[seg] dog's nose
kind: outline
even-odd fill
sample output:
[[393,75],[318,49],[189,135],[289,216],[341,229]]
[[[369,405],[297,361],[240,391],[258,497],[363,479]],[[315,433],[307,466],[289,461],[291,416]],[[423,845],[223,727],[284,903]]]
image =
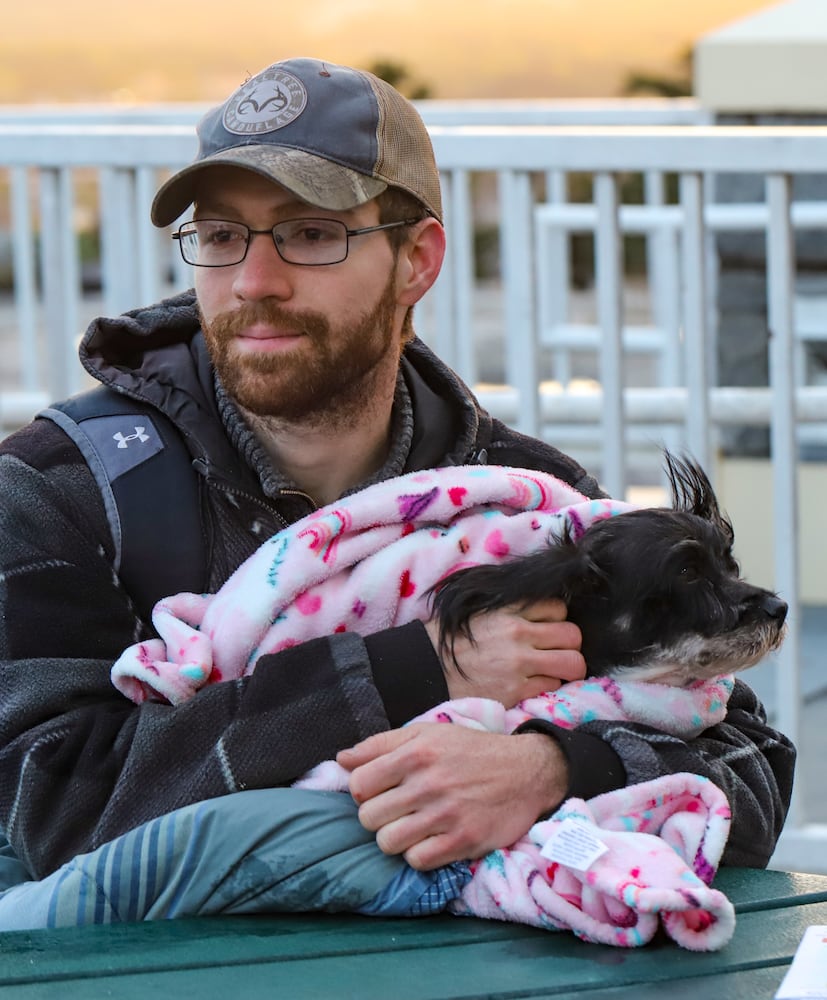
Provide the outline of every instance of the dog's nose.
[[783,624],[787,615],[788,609],[787,603],[773,594],[768,594],[761,600],[761,608],[769,617],[777,621],[779,625]]

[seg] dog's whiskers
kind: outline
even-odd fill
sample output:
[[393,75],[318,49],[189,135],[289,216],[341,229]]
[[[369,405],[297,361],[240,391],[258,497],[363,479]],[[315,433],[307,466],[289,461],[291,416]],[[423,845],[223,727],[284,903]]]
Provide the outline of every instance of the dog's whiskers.
[[632,665],[618,665],[607,671],[610,677],[682,686],[697,680],[707,679],[744,670],[755,665],[767,655],[781,646],[787,627],[768,623],[757,628],[737,629],[728,633],[710,637],[697,634],[684,637],[680,642],[668,647],[650,646],[640,652],[640,658]]

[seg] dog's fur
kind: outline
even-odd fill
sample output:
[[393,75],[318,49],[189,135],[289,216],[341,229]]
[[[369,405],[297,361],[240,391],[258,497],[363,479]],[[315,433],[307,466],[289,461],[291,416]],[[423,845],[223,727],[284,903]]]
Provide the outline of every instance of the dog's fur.
[[568,605],[568,619],[579,626],[588,674],[681,685],[749,668],[782,643],[788,605],[776,595],[742,580],[732,550],[734,534],[730,521],[723,515],[708,478],[697,464],[666,454],[666,465],[672,492],[672,508],[636,509],[595,523],[576,541],[570,534],[542,552],[499,565],[480,566],[458,571],[440,584],[433,597],[443,651],[452,652],[453,637],[463,634],[471,638],[470,619],[477,613],[558,596]]

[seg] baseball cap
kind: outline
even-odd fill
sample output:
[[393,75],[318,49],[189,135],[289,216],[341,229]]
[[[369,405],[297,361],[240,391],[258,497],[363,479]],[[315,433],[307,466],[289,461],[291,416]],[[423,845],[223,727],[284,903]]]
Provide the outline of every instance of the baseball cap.
[[439,176],[428,131],[414,106],[393,87],[371,73],[310,58],[296,58],[273,64],[244,83],[221,105],[209,111],[197,126],[199,147],[196,159],[165,182],[156,194],[151,210],[151,220],[159,228],[171,224],[192,204],[199,172],[215,164],[243,167],[275,181],[309,204],[334,211],[348,210],[373,199],[389,186],[399,187],[416,197],[435,218],[443,220]]

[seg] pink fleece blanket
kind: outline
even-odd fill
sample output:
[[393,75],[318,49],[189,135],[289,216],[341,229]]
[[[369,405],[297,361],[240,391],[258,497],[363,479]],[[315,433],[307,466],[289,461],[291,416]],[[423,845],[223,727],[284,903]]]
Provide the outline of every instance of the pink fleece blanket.
[[[556,543],[566,525],[577,538],[594,521],[630,510],[629,504],[611,500],[589,500],[552,476],[527,470],[474,466],[417,472],[374,486],[321,509],[272,537],[213,595],[179,594],[158,602],[152,616],[159,637],[127,648],[111,670],[114,684],[137,703],[149,699],[181,704],[206,685],[249,675],[260,656],[335,631],[353,630],[363,634],[430,616],[429,589],[459,567],[503,561]],[[722,947],[733,933],[735,915],[727,898],[710,887],[729,829],[729,808],[724,794],[708,781],[692,775],[672,775],[583,802],[572,798],[549,820],[535,825],[520,842],[474,863],[474,875],[454,910],[571,931],[588,940],[624,946],[646,943],[660,924],[682,946],[702,951]],[[570,728],[596,718],[638,721],[689,739],[724,717],[731,684],[729,678],[684,688],[603,678],[581,681],[509,709],[486,699],[466,699],[439,706],[415,721],[453,722],[495,732],[510,732],[527,718],[540,717]],[[576,814],[581,821],[567,824],[562,836],[592,837],[607,848],[581,870],[567,860],[548,860],[542,853],[564,822]],[[346,788],[346,776],[329,761],[306,776],[304,787]]]
[[[735,930],[733,905],[721,891],[710,888],[729,834],[731,814],[725,794],[707,778],[680,772],[609,792],[588,801],[570,797],[549,820],[537,823],[520,840],[473,863],[471,880],[450,908],[453,913],[525,923],[548,929],[568,929],[584,940],[631,948],[649,942],[660,927],[682,947],[692,950],[716,950],[727,943]],[[624,720],[643,723],[688,740],[723,719],[733,684],[731,676],[682,688],[650,683],[596,678],[566,684],[556,692],[529,699],[509,711],[495,701],[473,698],[455,700],[434,708],[412,721],[453,723],[496,733],[508,733],[528,718],[543,718],[570,729],[594,719]],[[347,773],[334,761],[326,761],[296,783],[301,787],[347,791]],[[579,859],[555,845],[558,837],[566,844],[574,836],[582,849]]]
[[350,630],[365,634],[430,616],[429,589],[444,577],[465,566],[494,563],[539,550],[556,542],[567,523],[577,537],[593,522],[630,508],[614,500],[589,500],[558,479],[539,472],[476,465],[413,473],[375,485],[315,512],[267,540],[214,595],[179,594],[159,601],[151,618],[160,637],[128,648],[113,667],[112,678],[119,690],[138,703],[148,698],[180,704],[206,684],[250,674],[258,658],[321,635]]
[[474,864],[474,875],[452,908],[455,913],[520,922],[551,929],[569,929],[583,940],[624,947],[648,944],[660,927],[679,945],[694,951],[721,949],[731,938],[735,924],[734,908],[725,895],[710,886],[728,835],[731,814],[724,794],[706,778],[690,774],[675,774],[600,795],[588,801],[571,798],[549,820],[537,823],[517,845],[493,852]]

